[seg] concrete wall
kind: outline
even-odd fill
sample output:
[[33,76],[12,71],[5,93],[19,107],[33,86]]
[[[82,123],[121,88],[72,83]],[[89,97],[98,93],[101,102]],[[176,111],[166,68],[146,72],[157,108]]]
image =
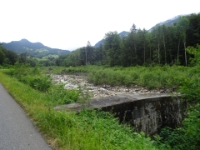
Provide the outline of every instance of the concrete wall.
[[70,104],[61,106],[58,106],[53,109],[57,110],[61,110],[65,109],[68,111],[74,111],[79,112],[83,109],[101,109],[105,111],[108,111],[115,114],[115,116],[119,118],[120,122],[129,123],[134,127],[135,131],[139,132],[143,131],[147,134],[152,135],[159,132],[162,127],[168,126],[174,128],[180,125],[182,121],[187,115],[186,111],[187,107],[187,103],[186,100],[181,99],[180,95],[176,97],[172,97],[167,94],[162,95],[158,94],[146,94],[142,95],[130,94],[121,95],[106,97],[90,100],[83,104],[79,103]]
[[140,132],[142,131],[148,134],[152,135],[158,132],[159,132],[162,127],[169,126],[174,128],[180,125],[183,119],[183,118],[187,116],[186,110],[187,106],[187,104],[185,100],[181,100],[181,98],[173,98],[169,97],[149,98],[141,100],[137,100],[129,102],[126,102],[122,104],[118,104],[111,106],[103,107],[102,110],[107,111],[109,111],[115,114],[115,116],[119,118],[120,122],[130,123],[130,124],[134,127],[135,131]]

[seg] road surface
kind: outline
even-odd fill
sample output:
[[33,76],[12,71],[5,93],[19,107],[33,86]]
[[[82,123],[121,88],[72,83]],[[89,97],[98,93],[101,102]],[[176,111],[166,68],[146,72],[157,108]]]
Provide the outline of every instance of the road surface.
[[50,146],[48,145],[40,134],[27,117],[22,109],[15,101],[7,92],[1,84],[0,85],[0,150],[51,150]]

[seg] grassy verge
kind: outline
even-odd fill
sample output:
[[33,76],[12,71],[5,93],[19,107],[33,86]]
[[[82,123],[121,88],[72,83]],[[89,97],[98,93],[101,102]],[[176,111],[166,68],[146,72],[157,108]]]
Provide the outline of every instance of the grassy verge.
[[[107,150],[105,149],[112,150],[125,150],[123,149],[129,150],[140,149],[145,150],[164,149],[161,147],[156,146],[154,142],[149,139],[151,138],[145,138],[143,134],[134,133],[130,127],[123,125],[119,125],[117,120],[113,118],[110,114],[99,111],[83,111],[79,114],[60,112],[54,111],[53,106],[57,104],[49,102],[51,100],[47,92],[41,92],[32,88],[28,85],[18,81],[16,78],[8,76],[1,72],[0,73],[0,81],[8,91],[24,109],[27,114],[31,117],[34,123],[37,127],[43,134],[54,149],[77,150]],[[59,96],[55,98],[59,101],[60,97]]]

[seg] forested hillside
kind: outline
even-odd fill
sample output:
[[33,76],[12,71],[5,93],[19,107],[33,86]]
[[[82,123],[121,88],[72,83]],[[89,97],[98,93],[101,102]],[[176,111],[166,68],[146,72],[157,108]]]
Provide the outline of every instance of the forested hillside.
[[26,53],[26,55],[28,55],[36,57],[40,57],[40,58],[45,56],[52,55],[57,55],[66,54],[70,52],[67,50],[55,49],[57,48],[52,48],[45,46],[41,43],[37,42],[38,43],[33,43],[25,39],[23,39],[19,41],[13,41],[9,43],[2,43],[5,48],[9,50],[13,51],[18,54]]
[[69,66],[76,66],[90,64],[102,65],[117,66],[132,66],[136,65],[159,64],[168,64],[172,65],[174,64],[185,65],[187,66],[190,60],[193,55],[188,54],[186,48],[189,46],[195,46],[200,43],[200,14],[191,14],[191,15],[179,17],[178,21],[170,25],[165,25],[163,24],[155,26],[150,32],[145,29],[138,29],[135,24],[133,24],[128,35],[121,38],[117,32],[112,32],[106,33],[103,43],[99,47],[95,48],[91,46],[90,42],[88,42],[87,46],[80,48],[68,55],[63,55],[59,57],[56,61],[56,65]]
[[2,44],[0,44],[0,66],[3,65],[14,65],[20,58],[15,52],[7,50],[3,47],[2,48]]

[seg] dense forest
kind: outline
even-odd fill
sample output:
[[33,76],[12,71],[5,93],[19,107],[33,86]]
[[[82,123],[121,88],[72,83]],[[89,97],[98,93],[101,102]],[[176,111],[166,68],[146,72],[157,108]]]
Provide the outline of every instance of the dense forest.
[[[11,66],[15,64],[15,63],[24,64],[28,64],[32,67],[35,67],[36,65],[45,66],[55,66],[57,60],[55,59],[60,55],[52,54],[54,55],[48,54],[46,56],[42,54],[41,54],[38,56],[34,56],[29,53],[26,52],[22,53],[19,54],[12,50],[9,50],[5,48],[3,43],[0,43],[0,66]],[[44,56],[46,57],[43,57]]]
[[117,32],[112,32],[106,33],[103,42],[100,46],[96,48],[91,46],[90,42],[88,40],[87,46],[78,49],[67,55],[62,55],[55,61],[56,65],[61,66],[77,66],[89,64],[99,65],[118,66],[132,66],[139,65],[158,64],[162,65],[165,64],[174,65],[174,64],[187,66],[189,63],[190,57],[193,57],[186,50],[188,46],[195,46],[200,43],[200,14],[191,14],[191,15],[179,17],[178,21],[171,25],[159,25],[148,31],[145,29],[138,29],[135,24],[133,24],[128,35],[124,37],[120,37]]
[[5,49],[2,45],[1,43],[0,46],[0,66],[4,66],[13,65],[17,62],[21,63],[19,64],[24,64],[26,63],[33,67],[36,66],[36,65],[38,61],[34,58],[32,58],[25,53],[19,54],[19,55],[14,52],[10,50]]

